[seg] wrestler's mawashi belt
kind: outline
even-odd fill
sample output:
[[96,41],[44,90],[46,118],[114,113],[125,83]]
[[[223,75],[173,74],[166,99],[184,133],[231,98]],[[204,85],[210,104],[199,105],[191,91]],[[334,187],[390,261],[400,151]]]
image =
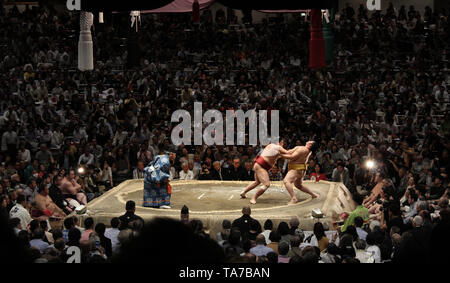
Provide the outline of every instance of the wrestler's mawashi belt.
[[269,170],[273,167],[265,161],[264,158],[259,155],[254,159],[254,163],[257,163],[266,170]]
[[295,163],[293,164],[288,164],[288,170],[307,170],[308,168],[308,164]]

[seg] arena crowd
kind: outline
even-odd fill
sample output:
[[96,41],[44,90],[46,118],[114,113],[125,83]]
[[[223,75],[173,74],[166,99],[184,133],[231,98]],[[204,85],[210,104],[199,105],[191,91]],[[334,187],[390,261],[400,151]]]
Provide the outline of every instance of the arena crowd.
[[[323,70],[309,70],[308,63],[309,22],[298,13],[289,18],[282,14],[268,21],[240,24],[230,11],[203,11],[200,24],[193,24],[189,15],[144,15],[139,30],[140,66],[128,66],[126,48],[122,39],[130,34],[128,17],[118,16],[104,24],[96,24],[93,33],[96,70],[83,73],[77,70],[77,36],[80,20],[76,13],[56,11],[53,7],[36,7],[20,12],[16,7],[8,10],[2,6],[0,12],[0,131],[1,138],[0,171],[0,206],[2,217],[7,219],[20,248],[28,252],[30,261],[65,261],[67,247],[80,246],[84,261],[109,261],[126,259],[144,243],[142,236],[152,234],[150,227],[165,225],[174,231],[181,229],[200,247],[208,246],[218,252],[197,260],[262,262],[396,262],[415,261],[426,262],[444,260],[448,250],[449,222],[448,210],[450,129],[448,85],[449,81],[450,11],[417,11],[412,7],[390,7],[384,12],[369,13],[364,7],[345,7],[338,13],[333,27],[336,59]],[[307,179],[343,182],[360,205],[352,212],[334,217],[336,222],[315,224],[313,233],[298,229],[298,219],[272,227],[271,222],[243,221],[251,218],[249,208],[243,208],[243,219],[223,223],[223,233],[208,236],[200,220],[185,221],[188,226],[162,219],[153,220],[147,227],[133,212],[133,205],[129,203],[125,216],[107,223],[96,223],[86,219],[82,225],[69,215],[79,204],[85,204],[126,179],[143,177],[143,169],[157,154],[175,151],[176,157],[171,160],[171,179],[228,180],[253,180],[252,161],[261,148],[252,146],[175,146],[170,142],[171,114],[178,109],[193,111],[194,101],[201,101],[204,109],[280,110],[280,134],[290,148],[312,139],[320,142],[320,149],[309,162]],[[281,159],[270,172],[271,180],[282,180],[288,165]],[[52,228],[51,223],[64,219],[63,229]],[[375,163],[374,169],[365,168],[367,159]],[[155,240],[165,237],[156,233]]]

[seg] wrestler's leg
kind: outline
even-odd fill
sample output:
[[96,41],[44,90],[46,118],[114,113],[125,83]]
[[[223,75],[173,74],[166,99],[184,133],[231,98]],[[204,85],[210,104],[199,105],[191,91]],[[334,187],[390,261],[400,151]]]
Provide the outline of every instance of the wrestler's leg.
[[256,204],[256,199],[264,193],[270,186],[270,180],[268,171],[261,167],[257,169],[258,171],[258,176],[259,180],[262,184],[262,185],[257,191],[250,201],[251,204]]
[[294,204],[298,202],[298,201],[294,194],[294,182],[297,178],[298,172],[297,174],[297,170],[290,170],[286,175],[284,179],[283,180],[285,186],[291,198],[291,199],[288,204]]
[[318,197],[317,195],[312,192],[309,188],[305,187],[302,183],[302,178],[300,177],[295,180],[294,184],[296,188],[306,193],[310,194],[313,199]]
[[78,193],[76,194],[77,198],[77,199],[80,203],[81,204],[86,205],[87,203],[87,198],[85,194],[83,193]]
[[256,173],[260,171],[256,168],[261,166],[255,162],[254,169],[254,175],[255,181],[249,184],[241,194],[240,193],[241,198],[246,198],[246,193],[252,190],[258,186],[261,182],[258,176],[258,175],[262,173]]

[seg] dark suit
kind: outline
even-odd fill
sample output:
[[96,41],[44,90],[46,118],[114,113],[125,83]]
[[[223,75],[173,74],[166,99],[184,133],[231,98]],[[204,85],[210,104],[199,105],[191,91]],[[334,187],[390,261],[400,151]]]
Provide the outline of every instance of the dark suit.
[[243,216],[239,218],[234,220],[232,223],[232,227],[236,227],[240,229],[242,239],[244,240],[248,238],[249,237],[250,229],[250,223],[253,222],[258,226],[257,233],[261,233],[261,227],[260,223],[249,215],[243,215]]
[[226,180],[232,180],[234,181],[243,180],[244,175],[245,173],[245,169],[241,166],[237,168],[233,167],[230,168],[226,175]]
[[254,171],[252,170],[246,171],[248,170],[243,170],[243,172],[242,179],[240,180],[248,181],[252,181],[256,180],[254,178]]
[[223,170],[217,171],[217,170],[213,168],[210,173],[210,180],[225,180],[224,178],[224,174]]
[[127,211],[125,214],[119,217],[120,221],[120,225],[119,230],[123,230],[128,228],[129,223],[135,220],[140,219],[144,224],[144,220],[141,217],[136,215],[132,212],[131,211]]

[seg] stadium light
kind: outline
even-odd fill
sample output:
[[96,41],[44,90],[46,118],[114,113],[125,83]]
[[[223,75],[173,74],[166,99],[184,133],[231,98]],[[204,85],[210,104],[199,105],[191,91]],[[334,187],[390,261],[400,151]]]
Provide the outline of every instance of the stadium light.
[[375,160],[370,159],[366,161],[365,166],[366,168],[370,170],[374,169],[376,165],[374,161]]
[[83,166],[82,168],[81,165],[77,170],[78,173],[80,174],[84,174],[85,170]]

